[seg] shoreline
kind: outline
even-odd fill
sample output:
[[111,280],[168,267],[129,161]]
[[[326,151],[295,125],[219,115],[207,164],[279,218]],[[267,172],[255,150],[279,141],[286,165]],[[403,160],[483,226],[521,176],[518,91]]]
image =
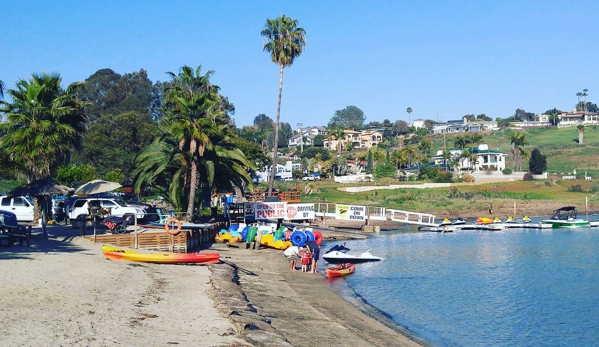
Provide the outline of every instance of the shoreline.
[[[346,299],[331,286],[323,275],[288,271],[288,263],[281,251],[267,248],[251,250],[216,243],[201,252],[219,251],[222,263],[209,265],[173,265],[109,261],[103,258],[100,244],[94,244],[78,236],[79,231],[68,226],[48,227],[49,239],[44,239],[39,228],[34,228],[30,247],[16,245],[0,249],[0,259],[4,263],[5,275],[0,291],[0,318],[4,323],[0,328],[0,346],[38,345],[87,346],[177,345],[182,346],[229,346],[234,347],[261,346],[333,346],[340,345],[361,347],[372,346],[427,346],[411,333],[385,317],[382,312],[372,314],[361,309]],[[361,238],[360,232],[332,232],[336,239],[352,234]]]
[[239,244],[243,248],[230,247],[220,244],[215,244],[209,249],[221,251],[223,264],[210,265],[213,272],[211,295],[215,301],[215,305],[223,315],[230,318],[247,341],[257,346],[299,346],[330,345],[365,346],[429,346],[426,342],[419,339],[412,333],[384,316],[384,312],[379,309],[364,302],[374,312],[367,312],[348,300],[344,296],[333,289],[321,272],[317,274],[310,274],[289,271],[287,261],[281,251],[265,248],[253,250],[245,250],[245,244]]

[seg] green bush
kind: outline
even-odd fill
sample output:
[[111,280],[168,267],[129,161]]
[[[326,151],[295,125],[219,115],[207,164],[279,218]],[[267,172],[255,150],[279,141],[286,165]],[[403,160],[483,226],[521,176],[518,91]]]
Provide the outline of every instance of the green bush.
[[568,190],[568,191],[573,192],[581,192],[583,191],[581,185],[572,185]]
[[502,173],[506,175],[508,175],[512,174],[513,170],[512,172],[512,169],[506,168],[503,171],[502,169]]
[[528,172],[523,176],[523,180],[526,181],[530,181],[534,180],[533,174],[529,172]]

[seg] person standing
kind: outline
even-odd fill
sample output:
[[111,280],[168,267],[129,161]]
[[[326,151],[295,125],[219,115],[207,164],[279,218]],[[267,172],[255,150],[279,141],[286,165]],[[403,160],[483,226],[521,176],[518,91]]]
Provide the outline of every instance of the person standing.
[[308,268],[310,264],[312,258],[311,253],[308,247],[307,246],[305,250],[303,250],[301,258],[301,266],[302,272],[309,272],[309,270]]
[[305,245],[308,247],[312,256],[310,268],[310,273],[314,273],[318,272],[317,269],[320,252],[320,248],[316,242],[314,241],[306,241]]
[[298,258],[301,258],[300,251],[299,247],[295,246],[292,246],[288,248],[284,251],[285,258],[286,257],[290,264],[290,271],[296,271],[296,263]]

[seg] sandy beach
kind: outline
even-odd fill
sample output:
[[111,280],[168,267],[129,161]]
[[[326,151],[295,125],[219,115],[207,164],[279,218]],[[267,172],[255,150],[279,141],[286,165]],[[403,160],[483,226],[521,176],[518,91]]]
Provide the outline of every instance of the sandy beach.
[[313,346],[420,346],[407,331],[402,332],[383,320],[378,320],[364,313],[338,295],[322,275],[288,271],[288,264],[281,251],[269,249],[250,250],[214,244],[211,250],[221,252],[221,263],[212,265],[167,265],[110,261],[103,258],[100,244],[94,244],[77,236],[78,231],[69,227],[49,227],[49,239],[43,239],[39,229],[34,229],[30,247],[15,245],[9,248],[0,248],[0,258],[4,272],[0,294],[0,345],[5,346]]

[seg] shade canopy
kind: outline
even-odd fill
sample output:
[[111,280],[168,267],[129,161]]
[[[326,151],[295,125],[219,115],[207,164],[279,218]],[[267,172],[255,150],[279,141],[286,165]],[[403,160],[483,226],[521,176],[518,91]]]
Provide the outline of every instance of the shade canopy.
[[75,190],[75,194],[80,195],[98,194],[101,193],[108,192],[121,187],[121,183],[113,182],[102,180],[94,180],[84,184],[80,186]]
[[45,196],[60,195],[67,196],[73,194],[73,189],[66,186],[60,185],[53,182],[49,179],[44,179],[31,182],[29,184],[15,188],[8,194],[11,196],[36,196],[47,195]]

